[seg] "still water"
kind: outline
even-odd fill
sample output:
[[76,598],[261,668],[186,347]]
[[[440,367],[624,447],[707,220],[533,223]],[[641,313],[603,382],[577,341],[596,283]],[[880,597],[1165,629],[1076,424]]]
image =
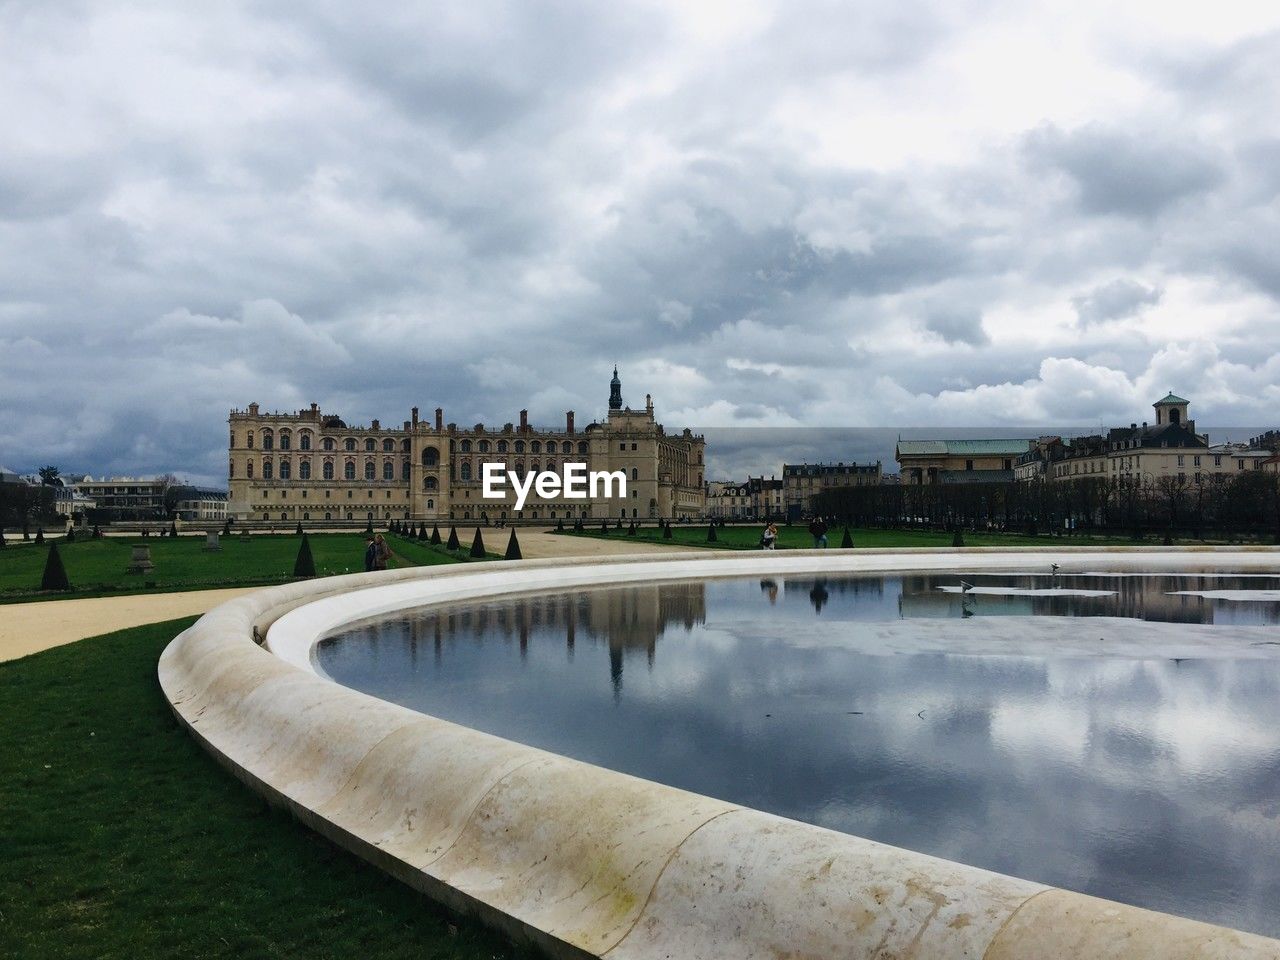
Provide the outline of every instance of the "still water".
[[[1013,576],[973,574],[712,580],[590,589],[415,611],[360,624],[319,644],[317,662],[337,682],[440,717],[599,765],[823,826],[1033,880],[1274,936],[1280,935],[1280,641],[1280,578],[1199,576]],[[1123,617],[1165,623],[1147,654],[1123,656],[982,655],[868,649],[866,630],[876,624],[1010,635],[1047,624],[1038,617],[1057,617],[1062,630],[1088,630],[1107,621],[1065,618]],[[1234,635],[1255,654],[1248,660],[1206,644],[1202,654],[1171,659],[1159,651],[1159,637],[1185,629],[1211,637]],[[1228,596],[1207,597],[1176,591],[1226,591]]]

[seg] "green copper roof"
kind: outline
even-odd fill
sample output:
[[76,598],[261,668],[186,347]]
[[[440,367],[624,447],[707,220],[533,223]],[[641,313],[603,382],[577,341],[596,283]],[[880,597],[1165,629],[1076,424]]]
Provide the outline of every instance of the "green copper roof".
[[1031,441],[1024,439],[977,439],[973,440],[902,440],[897,443],[897,450],[899,455],[1003,456],[1024,453],[1030,448]]
[[1155,405],[1172,404],[1189,404],[1190,401],[1179,397],[1171,393],[1155,403]]

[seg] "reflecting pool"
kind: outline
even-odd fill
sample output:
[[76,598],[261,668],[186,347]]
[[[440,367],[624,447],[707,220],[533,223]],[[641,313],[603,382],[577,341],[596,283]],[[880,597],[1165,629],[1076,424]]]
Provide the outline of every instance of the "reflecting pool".
[[997,575],[969,574],[742,578],[587,589],[404,612],[353,626],[318,645],[316,661],[337,682],[471,727],[671,785],[903,847],[1083,892],[1276,936],[1280,927],[1280,577],[1207,575]]

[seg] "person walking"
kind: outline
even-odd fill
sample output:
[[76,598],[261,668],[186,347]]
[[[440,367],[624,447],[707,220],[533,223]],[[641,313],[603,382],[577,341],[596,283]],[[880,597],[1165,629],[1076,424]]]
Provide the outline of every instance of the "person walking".
[[777,525],[770,521],[767,525],[761,537],[761,548],[767,550],[774,550],[776,547],[776,543],[778,535]]
[[365,546],[364,563],[366,572],[371,572],[376,569],[377,549],[375,538],[371,535],[366,535],[365,540]]
[[388,562],[391,556],[391,551],[382,534],[377,534],[374,541],[375,552],[374,565],[374,570],[384,570],[388,569]]
[[827,548],[827,535],[828,527],[824,520],[816,515],[809,525],[808,529],[813,539],[815,548]]

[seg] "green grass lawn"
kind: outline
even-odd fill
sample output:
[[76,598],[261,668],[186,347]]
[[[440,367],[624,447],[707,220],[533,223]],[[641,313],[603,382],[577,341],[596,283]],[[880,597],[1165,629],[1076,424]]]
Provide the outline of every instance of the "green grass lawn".
[[30,960],[49,958],[317,958],[489,960],[527,955],[469,920],[452,920],[423,897],[335,847],[280,810],[272,809],[215,764],[173,718],[155,679],[157,658],[168,641],[192,621],[187,619],[107,634],[0,666],[0,957]]
[[[280,534],[251,536],[246,542],[235,536],[221,538],[222,552],[204,553],[205,537],[82,539],[69,543],[59,540],[59,551],[73,589],[73,597],[118,592],[159,592],[227,586],[279,583],[290,580],[302,537]],[[37,594],[49,546],[11,545],[0,552],[0,599],[49,599],[49,594]],[[311,534],[309,538],[318,576],[363,572],[364,535],[359,533]],[[397,567],[450,563],[466,557],[469,541],[457,554],[423,543],[385,534],[394,554],[390,566]],[[143,575],[125,573],[134,544],[148,545],[155,570]]]
[[[563,532],[564,536],[584,536],[656,543],[672,543],[723,549],[758,549],[763,525],[727,526],[716,530],[717,542],[707,541],[708,524],[682,526],[677,524],[672,526],[673,539],[664,541],[661,530],[651,526],[640,528],[634,537],[628,535],[625,530],[610,529],[609,534],[602,534],[598,526],[588,526],[583,533]],[[996,533],[978,533],[966,531],[964,535],[965,546],[978,547],[1017,546],[1046,546],[1133,545],[1134,541],[1127,538],[1057,537]],[[940,531],[917,531],[874,529],[854,529],[852,533],[855,547],[872,548],[916,547],[951,547],[953,534]],[[779,525],[778,549],[812,549],[813,542],[805,524],[798,524],[790,527]],[[843,528],[834,528],[828,532],[828,548],[840,547]]]

